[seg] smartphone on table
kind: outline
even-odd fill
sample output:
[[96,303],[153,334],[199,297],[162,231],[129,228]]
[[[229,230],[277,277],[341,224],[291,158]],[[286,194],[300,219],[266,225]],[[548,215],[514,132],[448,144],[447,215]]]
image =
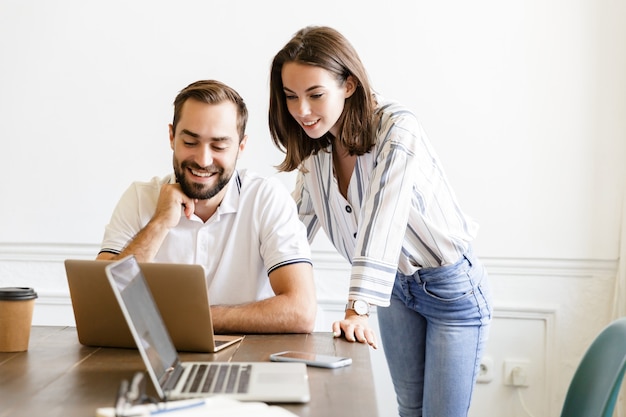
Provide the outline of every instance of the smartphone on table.
[[308,352],[290,351],[285,351],[276,353],[270,355],[270,360],[276,362],[302,362],[310,366],[328,368],[337,368],[347,366],[352,363],[352,359],[348,357],[344,357],[320,354]]

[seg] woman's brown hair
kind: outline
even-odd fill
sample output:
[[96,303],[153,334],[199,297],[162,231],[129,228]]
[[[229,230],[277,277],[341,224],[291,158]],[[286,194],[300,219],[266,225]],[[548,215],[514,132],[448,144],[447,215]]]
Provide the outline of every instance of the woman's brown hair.
[[[331,27],[311,26],[300,30],[293,37],[274,57],[271,68],[270,78],[269,128],[273,140],[277,147],[286,154],[284,161],[277,168],[281,171],[291,171],[299,167],[306,158],[328,147],[336,139],[353,155],[361,155],[369,151],[375,144],[373,118],[375,103],[367,73],[355,49],[343,35]],[[357,85],[354,93],[346,101],[340,121],[339,137],[334,139],[330,133],[315,141],[308,138],[301,127],[288,111],[281,73],[284,64],[291,62],[315,66],[325,69],[334,75],[339,83],[343,84],[349,76],[353,77]]]

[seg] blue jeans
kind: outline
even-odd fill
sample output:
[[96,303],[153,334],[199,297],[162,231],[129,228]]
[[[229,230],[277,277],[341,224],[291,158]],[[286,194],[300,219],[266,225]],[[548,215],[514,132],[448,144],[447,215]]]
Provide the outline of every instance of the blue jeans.
[[487,273],[483,266],[469,251],[457,264],[442,267],[421,269],[412,276],[397,273],[390,306],[377,308],[380,332],[398,403],[400,417],[467,417],[473,389],[479,369],[482,352],[487,339],[492,313],[492,305]]

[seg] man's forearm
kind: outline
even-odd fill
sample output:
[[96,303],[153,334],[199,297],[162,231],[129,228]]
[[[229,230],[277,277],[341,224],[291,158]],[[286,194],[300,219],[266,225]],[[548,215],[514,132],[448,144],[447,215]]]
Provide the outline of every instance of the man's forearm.
[[316,303],[305,300],[301,303],[295,302],[287,295],[278,295],[268,299],[243,305],[231,306],[211,306],[213,324],[215,332],[221,334],[233,333],[238,334],[261,333],[312,333],[315,324],[316,308]]
[[162,244],[169,231],[167,227],[158,222],[151,221],[141,230],[140,230],[134,238],[118,256],[120,258],[133,254],[137,258],[138,262],[150,262],[153,260]]

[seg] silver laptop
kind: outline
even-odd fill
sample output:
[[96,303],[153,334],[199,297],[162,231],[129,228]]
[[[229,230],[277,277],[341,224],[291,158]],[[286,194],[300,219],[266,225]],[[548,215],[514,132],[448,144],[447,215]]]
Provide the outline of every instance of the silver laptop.
[[[204,352],[214,353],[241,340],[242,336],[215,335],[213,330],[206,279],[203,267],[199,265],[163,263],[139,263],[167,328],[177,350],[181,351]],[[67,259],[65,266],[79,342],[86,346],[136,348],[135,342],[106,276],[105,267],[115,261]]]
[[146,366],[149,375],[161,400],[168,400],[220,395],[240,400],[259,401],[275,403],[301,403],[310,401],[310,395],[306,365],[302,363],[244,362],[181,362],[165,326],[140,267],[133,255],[106,266],[106,274],[139,351]]

